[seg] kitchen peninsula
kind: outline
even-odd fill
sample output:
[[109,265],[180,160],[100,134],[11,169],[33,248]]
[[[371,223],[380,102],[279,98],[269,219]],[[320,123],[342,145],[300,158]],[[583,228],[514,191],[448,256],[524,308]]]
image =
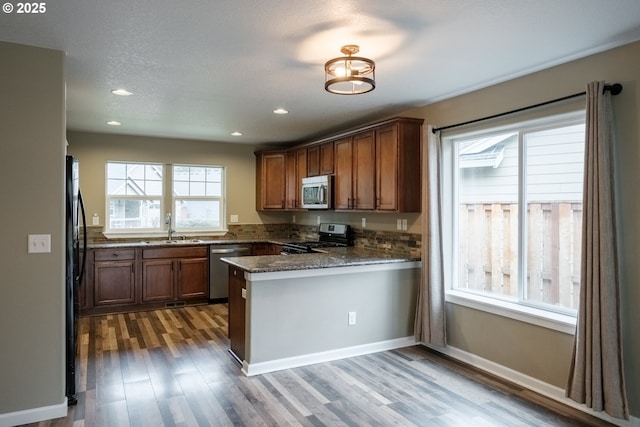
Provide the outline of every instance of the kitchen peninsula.
[[247,376],[411,345],[414,344],[413,327],[417,290],[420,276],[420,261],[413,257],[352,247],[342,248],[327,248],[320,253],[280,256],[276,255],[264,256],[222,258],[229,266],[229,333],[232,354],[242,363],[242,370]]

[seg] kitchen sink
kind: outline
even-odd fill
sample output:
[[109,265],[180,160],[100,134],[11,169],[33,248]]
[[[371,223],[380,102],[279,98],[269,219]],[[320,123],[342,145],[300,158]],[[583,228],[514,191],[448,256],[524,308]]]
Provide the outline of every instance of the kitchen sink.
[[171,240],[160,240],[146,241],[142,241],[141,244],[148,245],[153,245],[174,244],[185,244],[202,243],[203,241],[204,240],[196,239],[173,239]]

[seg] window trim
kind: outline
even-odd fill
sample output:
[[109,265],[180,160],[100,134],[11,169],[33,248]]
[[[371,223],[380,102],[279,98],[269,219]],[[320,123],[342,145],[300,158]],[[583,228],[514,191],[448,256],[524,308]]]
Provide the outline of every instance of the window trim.
[[[155,238],[163,236],[167,236],[168,228],[164,221],[167,211],[167,205],[173,210],[174,206],[173,187],[173,166],[213,167],[222,169],[222,195],[219,199],[222,205],[221,214],[220,228],[214,229],[210,228],[190,229],[180,229],[176,232],[179,236],[190,237],[201,237],[208,236],[212,237],[223,236],[228,233],[226,216],[227,206],[227,168],[223,165],[210,165],[179,163],[167,163],[151,161],[125,160],[105,160],[105,167],[104,183],[105,187],[105,222],[103,234],[108,238]],[[132,229],[113,229],[109,228],[109,201],[110,197],[108,189],[108,173],[107,171],[109,163],[144,164],[158,164],[163,165],[162,194],[157,196],[147,196],[141,197],[125,196],[113,197],[116,198],[134,198],[138,199],[145,198],[152,199],[156,198],[160,199],[160,218],[162,226],[157,229],[148,228]]]
[[[443,239],[444,267],[450,274],[445,277],[445,300],[450,303],[490,313],[572,335],[575,333],[576,315],[562,310],[557,311],[546,309],[542,306],[532,305],[522,301],[520,293],[524,290],[519,277],[519,301],[514,301],[486,296],[454,289],[453,284],[457,281],[456,256],[456,243],[458,238],[457,212],[454,208],[451,215],[443,218],[443,227],[453,238]],[[581,109],[567,113],[555,114],[527,120],[521,120],[502,125],[494,126],[489,125],[477,126],[473,129],[460,132],[450,131],[442,135],[443,158],[442,173],[443,182],[442,189],[443,193],[452,195],[444,199],[445,207],[453,208],[452,204],[458,199],[458,185],[456,149],[453,142],[460,139],[477,138],[503,132],[514,131],[520,133],[545,128],[581,123],[585,121],[585,109]],[[522,151],[519,155],[519,191],[522,192],[523,178],[522,161],[525,157]],[[520,152],[522,136],[518,135],[518,143]],[[519,217],[519,227],[525,227]],[[521,252],[518,257],[525,257]]]
[[[219,165],[188,164],[182,163],[174,163],[169,165],[171,170],[170,175],[170,181],[167,185],[170,187],[171,201],[171,208],[175,210],[175,205],[176,199],[181,200],[196,200],[219,201],[220,205],[220,226],[217,228],[179,228],[174,226],[176,233],[183,235],[196,234],[200,235],[203,234],[227,232],[226,213],[226,185],[227,171],[225,166]],[[221,194],[219,197],[215,196],[186,196],[176,197],[174,189],[175,180],[173,174],[175,167],[189,167],[212,168],[221,169]]]
[[[157,228],[139,228],[135,229],[131,228],[121,229],[116,228],[112,229],[110,226],[110,199],[151,200],[160,199],[160,219],[161,225],[165,210],[164,191],[164,183],[166,172],[166,165],[160,162],[146,161],[108,160],[105,163],[105,177],[104,181],[105,187],[105,219],[104,232],[105,236],[114,235],[119,236],[133,234],[137,234],[145,236],[153,236],[166,233],[161,226]],[[113,196],[109,194],[109,178],[108,169],[110,163],[114,164],[118,163],[127,165],[131,164],[142,165],[158,165],[162,167],[162,178],[161,183],[163,190],[162,194],[150,196],[128,195],[115,195]]]

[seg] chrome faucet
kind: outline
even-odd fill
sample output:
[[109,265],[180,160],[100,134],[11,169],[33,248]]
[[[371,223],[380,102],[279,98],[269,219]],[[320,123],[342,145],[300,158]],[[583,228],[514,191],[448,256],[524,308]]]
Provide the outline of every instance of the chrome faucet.
[[169,225],[168,226],[168,239],[170,242],[173,238],[173,232],[176,231],[172,229],[172,215],[171,213],[167,213],[165,220],[165,224]]

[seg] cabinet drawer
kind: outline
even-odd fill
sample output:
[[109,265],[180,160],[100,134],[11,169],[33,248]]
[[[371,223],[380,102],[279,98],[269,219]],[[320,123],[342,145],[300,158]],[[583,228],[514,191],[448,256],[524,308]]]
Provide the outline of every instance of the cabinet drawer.
[[208,246],[204,245],[202,246],[179,247],[165,248],[160,248],[144,249],[142,253],[142,259],[174,258],[203,257],[208,257]]
[[114,250],[106,249],[101,249],[99,250],[95,250],[95,262],[103,261],[107,261],[130,260],[135,259],[135,249],[112,249]]

